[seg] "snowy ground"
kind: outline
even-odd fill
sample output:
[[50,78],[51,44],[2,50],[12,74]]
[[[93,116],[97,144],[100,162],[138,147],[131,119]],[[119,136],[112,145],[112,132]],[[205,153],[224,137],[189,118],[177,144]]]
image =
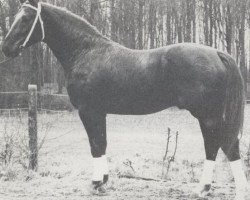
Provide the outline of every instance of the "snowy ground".
[[[197,121],[187,112],[173,109],[170,109],[153,115],[141,116],[121,116],[109,115],[107,120],[108,144],[107,155],[109,160],[110,170],[110,180],[107,186],[108,196],[100,197],[90,195],[88,191],[91,177],[91,158],[87,136],[76,113],[54,114],[39,114],[39,120],[40,140],[42,140],[48,126],[53,125],[49,130],[39,156],[39,169],[36,173],[25,170],[20,164],[20,162],[14,162],[17,158],[13,159],[14,161],[0,167],[1,172],[0,177],[0,199],[7,200],[62,200],[66,199],[75,200],[118,200],[123,199],[140,200],[181,199],[179,200],[192,199],[200,199],[193,196],[192,190],[194,189],[201,174],[203,160],[205,156],[202,137]],[[222,153],[220,151],[214,178],[214,183],[211,194],[207,199],[229,200],[234,198],[234,184],[228,166]],[[119,175],[128,175],[154,179],[158,180],[162,180],[162,160],[166,147],[168,126],[174,132],[179,131],[178,147],[175,160],[171,165],[168,177],[164,176],[162,181],[148,181],[120,178]],[[0,134],[3,135],[6,130],[22,136],[27,133],[26,123],[27,119],[24,114],[21,119],[23,123],[19,123],[20,119],[0,119]],[[245,158],[250,136],[250,106],[247,106],[243,140],[242,141],[242,154]],[[172,136],[170,146],[170,155],[173,154],[175,137]],[[5,144],[2,137],[1,145]],[[127,163],[131,163],[130,167]],[[250,197],[250,191],[248,195]]]

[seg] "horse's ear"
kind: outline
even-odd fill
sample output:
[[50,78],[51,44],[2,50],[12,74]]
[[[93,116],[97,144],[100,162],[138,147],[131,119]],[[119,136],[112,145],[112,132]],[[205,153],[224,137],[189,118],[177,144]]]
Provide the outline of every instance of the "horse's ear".
[[29,3],[34,6],[37,7],[38,5],[39,0],[29,0]]

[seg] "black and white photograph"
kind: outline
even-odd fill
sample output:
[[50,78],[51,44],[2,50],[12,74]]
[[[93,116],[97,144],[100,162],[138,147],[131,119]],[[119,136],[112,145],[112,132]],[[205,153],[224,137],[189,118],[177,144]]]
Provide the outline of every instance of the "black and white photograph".
[[250,0],[0,0],[0,200],[204,200],[250,200]]

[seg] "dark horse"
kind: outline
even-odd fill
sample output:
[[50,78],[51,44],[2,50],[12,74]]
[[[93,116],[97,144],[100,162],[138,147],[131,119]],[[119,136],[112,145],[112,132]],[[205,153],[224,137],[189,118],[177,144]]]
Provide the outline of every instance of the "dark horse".
[[246,185],[246,178],[242,169],[240,158],[238,136],[242,128],[244,105],[244,91],[242,78],[239,70],[234,60],[227,54],[212,48],[196,44],[177,44],[151,50],[132,50],[124,47],[106,38],[85,20],[64,9],[32,0],[27,1],[21,1],[22,6],[3,44],[2,49],[6,56],[13,57],[17,56],[22,49],[41,41],[46,42],[63,67],[67,81],[67,89],[72,104],[79,110],[79,114],[87,132],[94,162],[94,168],[92,185],[94,190],[99,192],[108,179],[108,169],[105,154],[107,144],[106,135],[106,114],[139,115],[154,113],[173,106],[190,111],[193,116],[198,119],[204,139],[206,158],[204,165],[203,175],[200,182],[199,192],[202,196],[207,193],[211,186],[213,169],[218,150],[221,148],[229,159],[237,188],[237,199],[244,199],[243,192]]

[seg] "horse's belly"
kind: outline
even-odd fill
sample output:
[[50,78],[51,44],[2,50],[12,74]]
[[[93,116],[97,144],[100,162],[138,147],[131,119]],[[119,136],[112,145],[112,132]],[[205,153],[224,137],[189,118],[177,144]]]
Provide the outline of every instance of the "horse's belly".
[[165,106],[160,107],[156,107],[150,108],[152,107],[140,108],[140,107],[129,109],[117,108],[119,109],[111,109],[108,111],[106,112],[109,114],[128,115],[143,115],[152,114],[158,112],[159,112],[170,107],[172,107],[167,105]]
[[161,98],[155,98],[149,99],[145,98],[137,99],[130,99],[126,98],[116,101],[110,101],[107,106],[106,112],[110,114],[133,115],[139,115],[150,114],[155,113],[173,106],[172,101],[167,98],[168,97],[164,98],[164,94]]

